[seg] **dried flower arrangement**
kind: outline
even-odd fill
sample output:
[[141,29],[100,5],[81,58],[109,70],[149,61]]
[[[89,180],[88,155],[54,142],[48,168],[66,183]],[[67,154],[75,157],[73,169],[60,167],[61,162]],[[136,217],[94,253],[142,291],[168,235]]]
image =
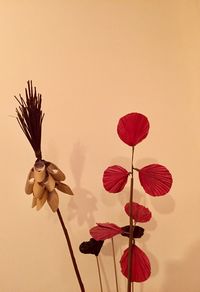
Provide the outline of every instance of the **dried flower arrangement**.
[[[129,202],[124,206],[124,210],[129,217],[129,225],[122,227],[120,227],[112,223],[99,223],[90,229],[90,234],[92,237],[90,241],[82,243],[79,250],[83,253],[89,253],[98,255],[103,245],[104,240],[111,238],[112,242],[113,259],[114,265],[116,287],[116,291],[119,292],[114,244],[113,237],[119,234],[129,238],[128,248],[124,250],[124,252],[120,260],[121,272],[127,279],[127,292],[134,291],[134,282],[142,282],[148,279],[151,273],[151,267],[150,262],[147,256],[135,243],[135,239],[142,237],[144,230],[143,228],[137,225],[137,223],[144,223],[149,221],[152,216],[150,210],[144,206],[133,201],[134,187],[134,181],[135,179],[134,172],[138,172],[140,183],[146,193],[152,196],[162,196],[168,193],[172,185],[172,177],[167,168],[159,164],[150,164],[139,169],[134,166],[134,154],[135,146],[141,142],[148,135],[149,129],[149,121],[145,116],[139,113],[131,113],[120,118],[117,127],[117,132],[120,139],[126,144],[131,147],[131,169],[129,171],[118,165],[109,166],[104,172],[103,177],[103,185],[106,191],[113,193],[118,193],[122,191],[127,183],[129,176],[130,178],[130,191]],[[101,292],[103,291],[100,269],[98,268]],[[97,254],[93,251],[99,246]],[[91,246],[91,240],[93,244]]]
[[73,265],[80,288],[81,291],[84,292],[85,290],[74,254],[69,234],[63,220],[59,206],[59,199],[57,190],[69,195],[73,195],[71,188],[63,182],[65,179],[65,175],[54,163],[47,161],[42,158],[41,143],[42,123],[44,115],[41,109],[42,98],[41,94],[37,93],[35,86],[33,89],[32,81],[28,81],[28,88],[25,89],[26,98],[24,99],[20,94],[18,99],[15,95],[15,97],[19,104],[19,108],[16,108],[17,120],[22,130],[33,148],[36,158],[34,165],[31,169],[26,180],[25,191],[28,195],[32,194],[32,207],[40,210],[47,201],[52,211],[57,213],[61,225],[67,242]]
[[[148,208],[134,201],[134,188],[135,172],[138,173],[140,183],[146,193],[152,196],[162,196],[168,193],[172,185],[172,177],[167,168],[159,164],[150,164],[139,169],[134,166],[134,158],[135,146],[145,139],[149,131],[149,121],[145,116],[139,113],[131,113],[122,117],[119,121],[117,127],[117,132],[120,139],[126,144],[131,147],[131,167],[130,171],[118,165],[109,166],[103,173],[103,185],[106,191],[116,194],[122,191],[130,178],[130,191],[129,202],[124,206],[124,210],[129,218],[129,225],[120,227],[112,223],[99,223],[90,229],[90,234],[92,238],[88,241],[81,243],[79,248],[82,253],[95,255],[97,262],[98,273],[101,292],[103,292],[101,273],[98,257],[105,239],[111,239],[115,278],[116,291],[119,291],[115,250],[113,237],[119,235],[124,236],[128,238],[128,245],[120,259],[121,272],[127,279],[127,292],[134,292],[134,282],[142,282],[148,279],[151,273],[151,267],[150,262],[146,254],[135,244],[135,239],[143,237],[144,229],[136,224],[148,222],[153,216]],[[34,165],[31,169],[26,180],[25,191],[28,195],[32,194],[32,207],[40,210],[47,201],[52,211],[57,213],[60,222],[65,236],[76,275],[81,291],[84,292],[85,290],[76,261],[68,232],[63,220],[59,207],[59,199],[57,190],[69,195],[73,195],[71,188],[63,182],[65,179],[65,175],[54,163],[46,161],[42,158],[41,143],[42,123],[44,115],[41,109],[42,95],[37,93],[36,88],[32,86],[32,81],[28,81],[28,88],[25,89],[26,98],[25,99],[19,94],[19,98],[15,97],[19,104],[19,108],[16,108],[17,120],[20,126],[31,145],[34,151],[36,158]]]

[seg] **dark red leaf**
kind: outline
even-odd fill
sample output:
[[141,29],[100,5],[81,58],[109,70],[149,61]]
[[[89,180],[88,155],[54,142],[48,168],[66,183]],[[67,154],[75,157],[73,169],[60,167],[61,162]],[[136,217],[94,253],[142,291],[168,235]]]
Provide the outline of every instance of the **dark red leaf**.
[[[136,225],[135,227],[134,225],[133,234],[133,238],[141,238],[143,236],[144,232],[144,228],[141,227]],[[130,235],[130,225],[126,225],[128,226],[123,226],[122,229],[123,230],[121,234],[122,236],[129,237]]]
[[81,253],[88,254],[93,254],[97,256],[98,256],[103,245],[104,241],[100,240],[101,241],[96,241],[95,239],[91,238],[89,241],[83,242],[80,244],[79,249]]
[[113,193],[117,193],[123,190],[127,182],[128,177],[129,173],[127,170],[120,166],[116,165],[108,167],[104,172],[103,177],[103,183],[104,187],[108,192]]
[[[131,258],[132,265],[131,282],[142,282],[146,280],[150,277],[151,271],[150,261],[149,260],[145,253],[138,247],[135,245],[133,245],[132,248],[131,253],[132,251],[132,260]],[[122,274],[127,278],[128,278],[128,252],[129,248],[127,248],[124,252],[122,256],[120,261],[121,269]]]
[[116,225],[112,223],[97,223],[97,226],[94,227],[90,229],[90,233],[92,237],[96,240],[103,240],[111,238],[118,234],[120,234],[122,231],[122,229]]
[[132,210],[131,210],[130,209],[130,203],[127,203],[124,208],[128,216],[130,216],[130,210],[132,215],[132,217],[136,222],[146,222],[150,220],[152,215],[151,214],[150,210],[142,205],[139,204],[134,202],[131,204]]
[[139,170],[139,176],[140,182],[146,193],[153,196],[160,196],[164,195],[169,192],[170,189],[173,181],[172,176],[166,167],[163,166],[158,164],[151,164],[147,166],[146,166]]
[[130,146],[134,146],[138,144],[140,142],[147,136],[149,129],[150,126],[147,117],[139,113],[130,113],[120,118],[117,128],[117,131],[119,136],[122,141]]

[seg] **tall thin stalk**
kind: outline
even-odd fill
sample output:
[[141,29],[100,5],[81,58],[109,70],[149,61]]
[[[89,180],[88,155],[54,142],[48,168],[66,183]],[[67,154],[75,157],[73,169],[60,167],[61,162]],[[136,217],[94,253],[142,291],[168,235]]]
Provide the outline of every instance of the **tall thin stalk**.
[[68,246],[70,254],[74,268],[77,278],[81,291],[81,292],[85,292],[85,289],[80,275],[79,271],[74,254],[70,239],[67,229],[65,225],[60,211],[58,207],[57,212],[57,214],[59,219],[65,236]]
[[103,292],[103,289],[101,275],[100,267],[99,263],[98,256],[96,256],[97,266],[99,279],[100,287],[101,292]]
[[115,277],[116,287],[116,291],[119,292],[118,286],[118,282],[117,271],[116,264],[115,251],[114,244],[114,240],[115,239],[111,238],[112,246],[113,259],[114,267]]
[[129,242],[128,259],[128,277],[127,292],[131,292],[131,284],[132,266],[132,253],[133,235],[134,228],[133,221],[132,212],[133,194],[133,165],[134,151],[134,147],[132,147],[132,151],[131,166],[131,178],[130,189],[130,193],[129,204],[130,208],[129,223],[130,227]]

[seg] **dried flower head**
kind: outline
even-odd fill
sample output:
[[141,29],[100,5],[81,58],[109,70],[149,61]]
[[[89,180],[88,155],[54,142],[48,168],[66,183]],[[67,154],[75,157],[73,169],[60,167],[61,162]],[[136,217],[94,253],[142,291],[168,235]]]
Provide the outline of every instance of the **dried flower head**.
[[49,205],[53,212],[57,211],[59,203],[59,198],[56,189],[60,191],[69,195],[74,195],[70,187],[62,182],[65,178],[64,174],[55,164],[42,160],[38,160],[33,167],[29,173],[26,183],[25,188],[25,192],[28,194],[33,194],[32,208],[36,206],[37,211],[41,209],[47,200]]

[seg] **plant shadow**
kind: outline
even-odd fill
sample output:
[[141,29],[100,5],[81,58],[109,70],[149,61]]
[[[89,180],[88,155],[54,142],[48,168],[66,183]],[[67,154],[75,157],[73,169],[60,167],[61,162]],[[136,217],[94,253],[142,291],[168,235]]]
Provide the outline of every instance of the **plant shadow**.
[[77,223],[81,226],[85,223],[90,227],[95,224],[94,212],[97,210],[97,200],[91,192],[81,186],[81,178],[83,171],[85,162],[86,150],[84,146],[77,142],[74,146],[70,159],[70,164],[72,173],[74,177],[75,182],[75,186],[73,189],[74,194],[77,195],[75,199],[71,198],[68,204],[68,206],[67,219],[70,220],[77,219]]

